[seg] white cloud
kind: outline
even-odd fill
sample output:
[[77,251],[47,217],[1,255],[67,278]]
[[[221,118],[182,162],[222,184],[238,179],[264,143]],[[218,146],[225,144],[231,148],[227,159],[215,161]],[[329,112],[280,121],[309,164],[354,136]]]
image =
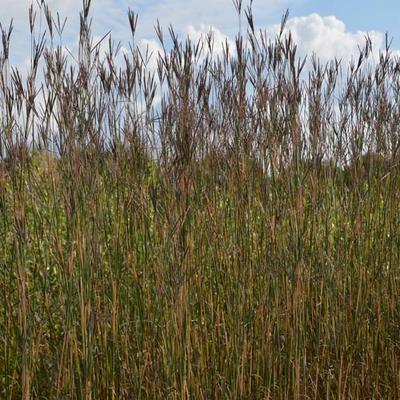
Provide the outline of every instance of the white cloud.
[[[284,33],[290,31],[298,49],[298,55],[302,57],[308,56],[309,58],[314,52],[323,64],[336,58],[342,60],[342,64],[345,68],[350,61],[358,59],[360,49],[364,48],[367,35],[370,39],[372,44],[372,52],[370,57],[370,61],[377,61],[379,58],[379,52],[385,48],[385,37],[384,33],[376,31],[360,31],[352,32],[347,30],[344,22],[333,16],[321,16],[315,13],[307,16],[289,18]],[[192,25],[188,26],[182,31],[196,42],[199,38],[204,38],[211,28],[213,32],[216,46],[227,40],[231,49],[234,49],[234,40],[216,27],[209,27],[203,24],[197,28]],[[264,27],[271,41],[277,36],[280,30],[280,24]],[[391,52],[393,56],[400,57],[400,50],[392,49]],[[215,53],[219,55],[223,47],[216,47]]]
[[[348,63],[352,58],[358,57],[359,49],[364,47],[367,34],[371,40],[374,60],[378,56],[379,52],[384,46],[384,34],[376,31],[359,31],[353,32],[347,31],[344,22],[333,16],[324,17],[314,13],[308,16],[296,17],[289,19],[286,26],[286,30],[291,32],[294,40],[298,46],[299,53],[303,56],[315,53],[323,63],[334,58],[342,59],[344,64]],[[266,29],[271,35],[275,35],[279,30],[279,25],[275,25]]]
[[[191,24],[182,30],[182,39],[189,37],[193,44],[200,42],[203,44],[203,56],[207,53],[208,49],[207,40],[208,35],[211,33],[214,45],[213,48],[213,56],[222,55],[223,47],[227,41],[230,50],[234,48],[234,41],[218,29],[212,26],[209,26],[202,24],[197,28]],[[140,39],[138,43],[143,56],[147,54],[149,61],[147,66],[151,71],[155,71],[157,68],[157,59],[160,54],[162,57],[164,52],[158,40],[154,39]]]
[[157,69],[157,61],[160,54],[162,55],[163,51],[158,41],[157,41],[153,39],[142,39],[139,43],[139,48],[141,52],[144,57],[144,59],[146,55],[148,59],[147,68],[151,71],[156,71]]
[[[206,36],[210,29],[214,32],[214,54],[222,54],[222,44],[227,40],[230,47],[234,49],[234,37],[238,30],[238,18],[231,0],[148,0],[92,0],[91,15],[93,19],[93,36],[98,39],[111,30],[113,39],[121,42],[126,48],[131,38],[127,14],[129,6],[139,13],[138,23],[137,42],[142,50],[148,45],[153,56],[148,67],[156,69],[156,56],[161,47],[155,37],[154,27],[158,18],[166,36],[168,36],[167,29],[170,23],[182,39],[188,35],[194,42]],[[359,48],[364,46],[366,33],[372,40],[375,60],[380,48],[384,48],[384,33],[375,31],[366,32],[362,31],[351,32],[347,30],[344,22],[333,16],[324,17],[316,14],[306,16],[289,18],[286,29],[291,31],[298,46],[300,56],[305,56],[315,52],[323,62],[335,57],[343,59],[343,64],[347,63],[353,56],[357,57]],[[5,27],[13,17],[15,27],[11,40],[10,54],[15,64],[26,68],[26,60],[30,53],[30,44],[28,10],[31,4],[38,9],[36,0],[0,0],[1,13],[0,21]],[[63,42],[75,53],[77,49],[77,43],[79,32],[79,14],[82,8],[82,0],[46,0],[54,16],[59,10],[61,19],[68,17]],[[253,2],[253,12],[256,25],[262,24],[273,39],[279,29],[279,25],[267,25],[266,19],[273,14],[278,15],[296,0],[263,0]],[[38,13],[37,20],[37,33],[47,29],[45,18]],[[246,17],[242,15],[243,32],[246,28]],[[247,5],[249,0],[243,0],[243,10]],[[393,54],[400,55],[400,51],[393,51]],[[106,45],[107,39],[102,45],[102,50]]]
[[202,24],[197,28],[192,25],[187,26],[183,31],[185,37],[189,37],[192,42],[196,44],[200,41],[203,45],[205,50],[208,49],[207,40],[208,35],[211,33],[213,42],[213,55],[215,56],[222,55],[226,42],[231,50],[234,48],[234,40],[233,40],[217,28],[209,25]]

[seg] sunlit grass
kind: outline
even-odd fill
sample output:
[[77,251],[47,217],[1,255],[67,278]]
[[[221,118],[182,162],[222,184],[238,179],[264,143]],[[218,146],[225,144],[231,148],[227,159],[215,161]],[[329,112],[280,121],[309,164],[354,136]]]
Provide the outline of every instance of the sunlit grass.
[[[45,53],[47,109],[32,111],[27,92],[15,79],[0,87],[5,106],[1,109],[0,220],[0,397],[6,399],[366,399],[400,399],[400,177],[398,163],[398,61],[384,54],[369,81],[367,69],[349,70],[347,87],[337,96],[338,66],[312,67],[308,81],[300,80],[301,71],[291,39],[279,37],[272,43],[257,42],[248,9],[249,47],[244,49],[238,36],[235,49],[213,61],[208,54],[195,67],[194,44],[175,41],[170,52],[159,56],[159,69],[154,77],[146,75],[142,57],[134,47],[122,70],[113,65],[111,54],[106,65],[95,51],[85,53],[87,18],[81,20],[81,63],[72,75],[61,52]],[[155,85],[162,85],[166,95],[161,105],[153,105]],[[134,106],[141,98],[148,105],[143,116]],[[2,76],[10,71],[3,51]],[[137,16],[128,14],[134,34]],[[334,114],[334,100],[339,102],[340,114]],[[309,107],[305,121],[302,107]]]

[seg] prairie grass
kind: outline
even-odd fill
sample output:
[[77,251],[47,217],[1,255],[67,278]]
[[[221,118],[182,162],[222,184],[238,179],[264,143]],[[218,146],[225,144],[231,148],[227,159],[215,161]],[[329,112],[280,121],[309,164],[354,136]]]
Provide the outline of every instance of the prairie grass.
[[[221,56],[211,55],[212,36],[201,42],[181,41],[170,27],[168,43],[160,26],[156,29],[163,51],[159,56],[155,72],[147,66],[149,56],[134,45],[137,15],[128,13],[134,43],[117,66],[117,48],[111,40],[104,57],[90,36],[89,0],[84,1],[81,19],[79,57],[75,62],[56,44],[64,26],[44,4],[41,9],[47,23],[47,42],[32,35],[32,65],[25,80],[9,63],[10,30],[2,28],[3,46],[0,61],[1,134],[0,193],[0,398],[7,399],[400,399],[400,177],[398,164],[400,139],[400,62],[384,49],[377,64],[368,66],[369,40],[354,64],[344,67],[337,59],[324,66],[314,59],[305,64],[297,55],[292,37],[283,33],[272,39],[255,31],[251,10],[236,2],[238,13],[247,19],[247,35],[237,34],[235,48],[226,48]],[[31,8],[31,33],[35,18]]]

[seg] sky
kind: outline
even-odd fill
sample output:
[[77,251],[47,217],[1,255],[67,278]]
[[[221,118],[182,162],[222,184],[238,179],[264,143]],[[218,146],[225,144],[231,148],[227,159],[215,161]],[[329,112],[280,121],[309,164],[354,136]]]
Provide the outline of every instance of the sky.
[[[290,15],[287,26],[292,32],[298,45],[300,54],[306,55],[314,51],[324,62],[335,57],[348,60],[357,53],[357,49],[364,44],[366,33],[370,36],[376,53],[384,46],[385,32],[393,39],[392,50],[400,56],[400,25],[397,20],[400,13],[400,1],[390,0],[300,0],[253,0],[254,21],[257,29],[265,29],[272,37],[276,34],[282,16],[288,8]],[[91,15],[93,19],[93,35],[98,39],[111,30],[113,39],[127,48],[131,38],[127,16],[128,8],[139,14],[138,27],[136,39],[138,45],[148,46],[153,50],[159,49],[153,28],[158,20],[166,33],[170,23],[181,38],[188,35],[195,40],[211,28],[214,32],[215,41],[219,43],[226,39],[232,44],[239,27],[238,17],[231,0],[92,0]],[[30,51],[30,42],[28,16],[28,9],[32,0],[0,0],[1,11],[0,22],[6,28],[13,17],[14,29],[11,39],[11,64],[22,67],[29,65]],[[68,47],[73,53],[76,49],[79,30],[79,13],[82,7],[82,0],[47,0],[55,18],[57,10],[62,18],[68,17],[63,37],[63,45]],[[41,32],[46,26],[44,19],[37,15],[37,33]],[[243,0],[243,9],[249,4],[249,0]],[[43,0],[34,0],[33,5],[38,9],[37,3]],[[245,27],[245,17],[242,23]]]

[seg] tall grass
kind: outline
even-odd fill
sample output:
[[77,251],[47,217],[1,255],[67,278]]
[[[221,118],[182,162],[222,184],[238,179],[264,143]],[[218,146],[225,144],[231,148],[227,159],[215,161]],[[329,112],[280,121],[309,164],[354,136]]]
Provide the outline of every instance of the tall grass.
[[280,35],[272,39],[254,29],[252,10],[236,2],[237,11],[247,19],[247,33],[237,35],[234,49],[226,44],[222,55],[213,55],[211,34],[203,42],[181,41],[170,27],[168,39],[159,25],[156,29],[163,52],[157,56],[157,71],[149,69],[148,56],[135,45],[137,14],[127,14],[134,42],[119,65],[117,47],[111,40],[105,54],[90,36],[89,0],[82,2],[79,53],[75,61],[61,47],[63,24],[44,4],[41,9],[47,23],[47,36],[34,36],[35,10],[31,7],[32,62],[26,78],[8,62],[11,29],[2,28],[3,48],[0,59],[1,134],[0,141],[0,305],[0,398],[11,399],[400,399],[400,178],[398,165],[400,137],[400,61],[392,57],[388,46],[374,66],[366,62],[371,51],[369,40],[354,64],[343,66],[337,59],[324,66],[315,59],[307,63],[298,57],[292,37],[284,33],[285,15]]

